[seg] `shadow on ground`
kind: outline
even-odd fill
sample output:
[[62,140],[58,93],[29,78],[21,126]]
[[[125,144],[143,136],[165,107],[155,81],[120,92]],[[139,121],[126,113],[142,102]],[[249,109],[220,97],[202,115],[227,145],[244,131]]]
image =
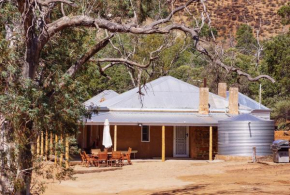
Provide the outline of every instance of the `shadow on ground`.
[[192,194],[198,190],[200,190],[204,189],[207,185],[189,185],[184,188],[180,189],[178,189],[170,190],[158,192],[152,193],[152,195],[171,195],[175,194],[173,195],[180,194]]
[[[204,191],[207,191],[206,187],[208,187],[211,185],[207,184],[203,184],[201,185],[189,185],[184,188],[169,190],[152,193],[151,195],[174,195],[193,194],[205,194]],[[251,188],[236,190],[231,189],[227,190],[220,190],[216,189],[216,190],[213,189],[214,192],[206,192],[207,195],[226,194],[273,194],[272,192],[268,192],[261,189],[262,188],[254,187],[249,187]],[[277,190],[277,194],[283,194],[283,192],[278,192]]]

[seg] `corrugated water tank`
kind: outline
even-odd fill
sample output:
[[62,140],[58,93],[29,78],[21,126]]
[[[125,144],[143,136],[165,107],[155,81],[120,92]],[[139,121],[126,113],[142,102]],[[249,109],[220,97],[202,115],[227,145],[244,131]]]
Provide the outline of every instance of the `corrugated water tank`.
[[274,121],[262,119],[249,114],[243,114],[224,120],[218,121],[218,155],[245,156],[252,156],[253,152],[253,147],[256,147],[257,156],[262,156],[271,155],[273,151],[269,148],[274,139],[274,131],[275,127],[274,125]]

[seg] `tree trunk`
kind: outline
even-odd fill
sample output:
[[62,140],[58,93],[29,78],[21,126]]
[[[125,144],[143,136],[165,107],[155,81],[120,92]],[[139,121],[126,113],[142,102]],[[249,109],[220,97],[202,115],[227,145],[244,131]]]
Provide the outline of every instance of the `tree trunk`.
[[25,56],[25,62],[23,70],[23,74],[24,78],[29,78],[33,80],[34,80],[36,73],[37,68],[39,64],[40,48],[40,44],[39,46],[38,38],[33,34],[35,33],[28,33],[31,34],[28,41]]
[[5,124],[5,120],[4,116],[0,114],[0,161],[1,165],[0,176],[0,194],[11,194],[12,190],[13,190],[13,186],[10,179],[10,173],[11,175],[10,168],[11,163],[10,160],[11,160],[10,157],[11,149],[9,146],[9,141],[7,138],[7,130]]
[[[20,145],[19,152],[18,161],[19,165],[19,169],[20,173],[19,178],[22,179],[23,185],[19,190],[19,194],[24,195],[30,195],[30,188],[32,173],[32,168],[33,164],[32,157],[31,149],[31,145],[29,141],[26,141],[26,142]],[[29,140],[30,134],[31,131],[29,129],[28,132],[24,133],[24,136],[26,136],[21,139],[24,139]]]
[[7,151],[6,150],[6,141],[4,125],[4,118],[2,121],[2,116],[0,115],[0,147],[0,151],[1,157],[0,155],[1,163],[0,180],[0,192],[1,194],[5,194],[7,191],[8,177],[7,179],[5,168],[5,161],[6,155],[5,155]]

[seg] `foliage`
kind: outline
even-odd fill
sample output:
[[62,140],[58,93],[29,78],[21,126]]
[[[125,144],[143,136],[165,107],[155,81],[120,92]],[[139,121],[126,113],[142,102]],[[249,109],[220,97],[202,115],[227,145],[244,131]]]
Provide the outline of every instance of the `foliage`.
[[131,18],[131,20],[134,16],[134,11],[136,12],[138,19],[138,23],[141,23],[145,21],[148,17],[154,19],[156,19],[165,18],[169,13],[168,7],[164,6],[159,6],[166,4],[166,0],[157,1],[151,0],[140,0],[132,1],[132,5],[130,0],[109,1],[103,0],[101,0],[97,2],[98,6],[95,6],[93,9],[95,13],[99,13],[102,17],[110,19],[112,18],[117,21],[120,22],[122,19],[127,18]]
[[289,119],[290,113],[290,102],[288,98],[287,100],[283,100],[278,102],[275,104],[275,108],[272,114],[272,118],[273,116],[277,122],[278,128],[278,130],[290,130],[290,117]]
[[242,53],[250,54],[252,50],[253,50],[256,48],[257,44],[257,42],[253,34],[253,31],[251,27],[245,24],[241,24],[238,29],[236,33],[236,40],[237,42],[236,47],[240,49]]
[[266,104],[273,107],[275,103],[289,97],[290,82],[289,81],[290,71],[289,73],[290,58],[289,54],[290,50],[289,46],[290,42],[290,36],[286,34],[284,35],[279,35],[270,40],[265,43],[264,56],[261,69],[263,73],[271,75],[276,81],[274,84],[270,83],[266,83],[265,93],[266,98],[267,96]]
[[218,35],[218,32],[216,28],[211,27],[210,28],[208,24],[204,24],[203,28],[201,30],[200,36],[203,37],[207,38],[205,39],[209,41],[213,39],[213,35],[216,39]]
[[282,19],[281,18],[281,23],[284,25],[286,25],[290,24],[290,3],[287,3],[289,4],[283,6],[279,9],[277,13],[278,13],[278,14]]

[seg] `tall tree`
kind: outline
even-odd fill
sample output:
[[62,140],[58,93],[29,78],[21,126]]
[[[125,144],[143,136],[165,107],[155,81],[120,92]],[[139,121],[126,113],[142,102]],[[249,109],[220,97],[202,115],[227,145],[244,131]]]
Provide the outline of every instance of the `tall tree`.
[[[113,18],[110,13],[106,14],[99,4],[90,3],[86,1],[54,0],[5,0],[0,2],[2,7],[13,10],[12,17],[14,24],[8,24],[2,21],[2,29],[7,35],[5,51],[14,50],[5,57],[14,62],[8,63],[1,61],[1,97],[1,113],[9,124],[14,135],[14,142],[18,144],[17,165],[18,174],[17,183],[14,187],[21,194],[30,194],[33,165],[31,149],[31,145],[35,142],[38,133],[45,128],[52,128],[57,133],[63,132],[63,126],[69,127],[65,133],[71,133],[76,127],[79,117],[83,114],[80,103],[81,99],[75,99],[75,94],[82,94],[82,90],[78,88],[75,82],[76,75],[87,65],[88,61],[101,52],[110,42],[117,33],[124,33],[140,35],[159,34],[168,34],[177,30],[183,32],[195,42],[194,46],[196,51],[204,55],[214,64],[223,68],[229,72],[234,72],[247,78],[251,81],[256,81],[262,78],[266,78],[274,82],[272,78],[266,75],[261,75],[253,78],[248,74],[237,68],[228,66],[219,59],[215,52],[209,52],[206,47],[211,44],[205,41],[199,41],[199,34],[203,25],[207,21],[203,16],[201,25],[192,28],[172,20],[173,16],[199,0],[190,0],[178,7],[174,7],[174,1],[165,9],[169,11],[165,18],[161,16],[149,23],[143,25],[139,23],[138,14],[134,14],[130,20]],[[88,49],[83,48],[77,59],[69,64],[50,64],[43,55],[50,43],[62,39],[66,39],[66,30],[82,29],[95,29],[95,43],[86,45]],[[109,67],[120,64],[141,69],[147,69],[156,58],[162,47],[162,46],[150,52],[147,62],[137,62],[127,58],[94,58],[95,63],[99,64],[100,72],[104,74],[105,70]],[[208,15],[205,5],[202,16]],[[49,121],[58,121],[49,127]],[[142,6],[142,18],[146,10]],[[105,68],[102,63],[110,63]],[[199,1],[204,5],[205,1]]]

